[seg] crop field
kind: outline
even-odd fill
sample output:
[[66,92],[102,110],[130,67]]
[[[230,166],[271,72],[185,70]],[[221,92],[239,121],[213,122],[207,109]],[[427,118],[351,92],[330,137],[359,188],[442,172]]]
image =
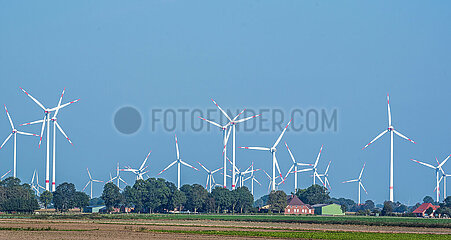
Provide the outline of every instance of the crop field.
[[109,215],[85,214],[71,214],[55,215],[50,214],[46,215],[0,215],[0,239],[133,239],[137,238],[166,239],[211,239],[215,238],[230,239],[335,239],[451,239],[451,219],[427,219],[376,217],[347,217],[296,216],[242,215],[168,215],[146,214],[113,214]]

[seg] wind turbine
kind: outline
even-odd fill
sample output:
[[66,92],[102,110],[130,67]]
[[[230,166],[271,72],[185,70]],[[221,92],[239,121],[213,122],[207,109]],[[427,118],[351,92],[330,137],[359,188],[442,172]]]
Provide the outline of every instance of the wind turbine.
[[366,148],[375,141],[385,134],[385,133],[390,132],[390,140],[391,138],[390,145],[390,174],[389,193],[390,201],[394,203],[394,198],[393,169],[393,133],[413,143],[415,143],[414,141],[399,132],[395,130],[392,124],[391,117],[391,112],[389,102],[389,96],[387,93],[388,118],[388,128],[381,133],[377,136],[369,143],[364,147],[362,148],[364,149]]
[[329,186],[328,189],[330,190],[331,189],[329,180],[328,179],[328,172],[330,165],[331,161],[329,161],[329,163],[324,173],[322,174],[318,174],[319,177],[324,177],[324,187],[328,188],[327,187],[328,186]]
[[360,183],[358,185],[358,205],[360,205],[360,188],[362,188],[365,192],[367,195],[367,192],[364,187],[361,181],[361,178],[364,170],[365,164],[364,162],[364,164],[361,171],[358,179],[355,179],[342,182],[343,183],[356,182]]
[[90,173],[88,168],[87,167],[87,172],[89,177],[89,181],[88,182],[83,189],[83,192],[90,183],[90,197],[92,200],[92,190],[93,182],[104,182],[100,180],[97,180],[93,179]]
[[257,169],[254,171],[254,162],[252,162],[251,169],[250,168],[251,175],[247,178],[243,180],[243,183],[247,181],[248,180],[252,181],[251,182],[251,194],[254,195],[254,182],[258,183],[260,186],[261,184],[255,177],[254,172],[259,171],[261,169]]
[[15,127],[8,111],[6,105],[4,107],[8,118],[9,120],[12,131],[0,147],[1,150],[3,147],[9,139],[13,136],[14,145],[13,158],[13,177],[17,178],[16,177],[16,173],[17,147],[17,134],[24,135],[33,136],[37,136],[39,135],[24,132],[18,131]]
[[[293,162],[292,166],[291,166],[286,175],[284,178],[284,180],[287,178],[290,173],[294,173],[294,192],[296,192],[298,188],[297,185],[298,181],[297,178],[298,177],[297,174],[299,172],[298,170],[298,166],[313,166],[313,164],[309,164],[301,163],[296,162],[296,161],[293,155],[286,142],[285,141],[285,146],[286,146],[291,158]],[[294,172],[290,172],[293,170],[294,167]],[[309,171],[308,169],[304,171]]]
[[0,181],[1,180],[11,172],[11,170],[8,171],[0,177]]
[[170,164],[164,169],[159,173],[156,175],[159,175],[177,163],[177,174],[178,172],[177,181],[177,186],[179,190],[180,188],[180,176],[181,164],[196,170],[199,171],[198,169],[194,167],[183,161],[181,160],[179,150],[177,137],[175,134],[176,155],[176,160]]
[[[119,163],[117,163],[116,174],[117,175],[113,178],[110,172],[110,180],[106,183],[110,182],[114,182],[112,181],[117,180],[117,185],[119,189],[121,189],[120,186],[120,182],[121,180],[124,184],[128,185],[125,180],[122,179],[119,174],[120,169],[119,168]],[[121,171],[125,171],[127,170],[123,170]]]
[[[239,183],[239,187],[243,187],[244,186],[245,176],[248,174],[254,174],[252,173],[261,170],[259,169],[254,169],[253,166],[253,161],[252,163],[245,171],[241,171],[240,169],[235,166],[235,172],[237,173],[238,177],[236,180],[237,181],[233,184],[238,185]],[[227,158],[230,163],[232,164],[232,162]]]
[[[36,195],[39,195],[40,193],[40,189],[46,190],[45,189],[45,188],[40,185],[39,182],[38,172],[37,172],[35,168],[31,181],[31,185],[32,191],[33,189],[36,193]],[[35,181],[36,178],[36,183]]]
[[261,114],[237,120],[237,119],[246,109],[242,110],[235,118],[231,119],[225,111],[212,99],[211,99],[213,102],[228,120],[229,122],[226,126],[228,125],[231,126],[227,135],[228,135],[225,139],[224,144],[224,148],[223,152],[224,156],[224,183],[226,180],[226,152],[225,152],[227,144],[228,139],[230,135],[230,132],[232,132],[232,166],[233,164],[232,173],[232,190],[236,189],[235,188],[236,176],[235,170],[236,164],[236,125],[239,123],[244,122],[256,117],[260,116]]
[[222,168],[222,167],[212,171],[208,169],[203,165],[199,162],[197,160],[197,162],[207,173],[207,178],[205,188],[211,193],[213,185],[214,186],[215,186],[220,184],[216,184],[213,174],[221,170]]
[[[273,179],[264,169],[263,171],[267,177],[270,182],[269,183],[268,188],[268,192],[271,192],[271,187],[274,182],[279,178],[282,178],[279,176],[275,177],[273,181]],[[280,182],[276,184],[275,184],[277,188],[283,181],[282,181]],[[275,191],[278,189],[273,189],[273,191]]]
[[[440,167],[439,168],[442,173],[442,175],[441,180],[443,177],[444,183],[444,195],[443,199],[445,200],[447,197],[446,189],[447,191],[446,184],[446,178],[451,176],[451,174],[446,174],[443,169],[444,168]],[[436,158],[438,165],[440,165],[440,164]],[[440,179],[439,183],[441,181]]]
[[241,148],[255,150],[269,151],[272,155],[272,164],[273,162],[272,176],[271,181],[272,179],[272,190],[275,190],[276,185],[275,180],[276,179],[275,175],[276,167],[282,180],[282,183],[284,180],[281,173],[276,157],[277,146],[281,140],[286,130],[290,124],[292,120],[291,119],[283,130],[279,137],[276,141],[273,146],[269,148],[267,147],[239,147]]
[[317,166],[322,152],[323,146],[324,145],[322,145],[316,159],[315,163],[314,163],[312,168],[304,169],[296,171],[291,172],[291,173],[304,172],[309,171],[313,171],[313,185],[317,184],[316,183],[316,178],[318,178],[324,187],[325,185],[324,183],[317,172]]
[[[122,170],[122,171],[126,171],[133,172],[135,175],[136,173],[136,180],[144,180],[143,175],[147,173],[149,171],[145,171],[147,167],[145,165],[151,153],[151,151],[150,151],[143,162],[142,163],[139,169],[133,169],[129,167],[125,167],[127,168]],[[118,178],[118,182],[119,184],[119,180]]]
[[440,191],[439,184],[439,172],[441,168],[446,162],[450,157],[451,155],[450,155],[441,163],[439,163],[437,159],[438,165],[439,166],[435,167],[427,163],[422,162],[412,159],[411,160],[418,163],[430,168],[434,169],[436,173],[436,201],[439,202]]
[[[52,173],[53,177],[52,182],[52,191],[55,191],[55,154],[56,144],[55,140],[56,136],[56,126],[71,144],[72,143],[60,126],[57,122],[56,116],[59,110],[69,105],[79,101],[80,99],[75,100],[61,105],[61,103],[65,90],[64,88],[57,107],[51,108],[47,108],[36,99],[30,94],[26,91],[24,89],[20,88],[23,92],[33,100],[44,112],[44,119],[36,121],[27,123],[20,125],[30,125],[40,123],[42,123],[40,139],[39,143],[39,147],[40,147],[42,140],[45,126],[47,125],[47,139],[46,137],[47,144],[46,167],[46,190],[49,190],[49,184],[50,152],[50,121],[54,121],[54,128],[53,159],[53,168]],[[50,119],[50,113],[55,112],[55,113],[52,119]]]

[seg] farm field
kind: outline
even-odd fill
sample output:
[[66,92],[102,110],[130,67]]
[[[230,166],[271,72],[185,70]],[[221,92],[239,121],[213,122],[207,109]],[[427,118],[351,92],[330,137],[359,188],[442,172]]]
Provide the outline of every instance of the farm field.
[[[211,239],[221,237],[221,239],[247,239],[251,238],[294,239],[451,239],[451,227],[445,227],[451,220],[443,219],[416,219],[420,222],[446,224],[442,227],[421,227],[370,225],[358,224],[320,223],[319,219],[317,223],[287,222],[278,221],[285,218],[285,216],[246,216],[254,217],[254,221],[244,221],[245,216],[224,216],[228,220],[216,219],[221,215],[164,215],[131,214],[127,215],[61,215],[29,216],[7,215],[0,219],[0,239],[134,239],[140,237],[155,239]],[[350,218],[370,222],[371,218],[349,217],[338,217],[336,220]],[[300,219],[309,218],[313,221],[324,217],[302,217]],[[390,218],[380,218],[392,222],[397,222]],[[231,217],[240,217],[238,221],[234,221]],[[257,221],[255,217],[261,218],[266,221]],[[334,217],[325,217],[325,220]],[[413,218],[407,222],[413,222]]]

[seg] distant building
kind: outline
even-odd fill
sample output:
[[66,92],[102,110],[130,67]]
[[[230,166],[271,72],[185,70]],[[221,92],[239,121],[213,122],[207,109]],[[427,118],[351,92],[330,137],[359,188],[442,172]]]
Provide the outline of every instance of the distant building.
[[309,214],[314,214],[314,208],[307,204],[305,204],[295,195],[291,195],[287,196],[287,202],[288,204],[285,209],[284,214],[286,215],[290,215]]
[[104,206],[88,206],[84,208],[83,207],[83,212],[86,213],[98,213],[103,211],[105,211],[103,210],[107,208]]
[[317,204],[312,206],[314,209],[314,213],[317,215],[345,215],[345,214],[342,210],[340,205],[332,203],[333,204]]
[[413,213],[418,217],[426,217],[426,215],[425,213],[428,208],[432,207],[433,211],[428,217],[432,217],[433,216],[435,212],[440,206],[434,205],[431,203],[423,203],[416,209],[411,213]]

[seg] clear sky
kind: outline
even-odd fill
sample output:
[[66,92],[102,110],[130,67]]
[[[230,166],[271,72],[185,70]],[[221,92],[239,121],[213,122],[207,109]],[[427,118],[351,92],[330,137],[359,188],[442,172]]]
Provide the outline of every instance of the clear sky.
[[[441,161],[451,153],[451,135],[449,103],[451,52],[450,3],[446,1],[425,2],[421,1],[230,1],[222,3],[218,1],[83,1],[71,2],[1,1],[0,6],[0,102],[7,105],[16,124],[39,119],[44,113],[18,88],[22,86],[45,105],[56,106],[61,90],[66,87],[65,102],[79,97],[81,101],[60,112],[59,121],[73,142],[71,147],[59,133],[57,139],[57,183],[70,180],[81,190],[87,181],[86,167],[90,168],[94,177],[107,180],[109,172],[114,172],[115,164],[139,166],[149,150],[153,151],[149,161],[150,176],[154,176],[175,158],[174,132],[178,132],[182,158],[193,165],[200,161],[210,168],[221,167],[221,135],[219,131],[152,131],[152,109],[207,109],[215,107],[209,97],[213,98],[224,108],[234,112],[246,107],[257,109],[336,109],[338,113],[338,131],[288,131],[284,137],[299,161],[313,162],[320,147],[324,143],[323,154],[319,164],[320,173],[332,161],[330,172],[331,195],[357,200],[357,184],[341,184],[345,180],[357,177],[363,163],[368,164],[362,180],[369,194],[361,197],[379,202],[388,199],[389,137],[385,137],[365,150],[360,149],[387,126],[386,94],[390,93],[394,127],[416,141],[415,145],[395,136],[395,199],[410,204],[420,201],[426,195],[434,196],[435,179],[434,171],[409,160],[413,158],[433,164],[437,156]],[[29,182],[34,169],[38,169],[41,183],[44,183],[45,147],[38,148],[38,138],[18,136],[18,177]],[[114,113],[123,106],[134,106],[142,115],[142,126],[138,132],[129,136],[118,133],[113,124]],[[260,132],[256,130],[251,132],[237,131],[237,146],[265,146],[273,144],[280,131]],[[270,154],[237,149],[237,160],[239,168],[246,168],[253,160],[258,168],[271,171]],[[12,169],[12,141],[0,150],[0,172]],[[182,167],[182,183],[205,183],[206,174]],[[277,154],[283,172],[288,171],[291,161],[284,146],[280,145]],[[1,142],[11,132],[6,116],[3,111],[0,116],[0,134]],[[256,197],[266,194],[268,181],[261,172],[256,175],[264,186],[256,186]],[[160,176],[176,183],[176,169],[172,168]],[[302,174],[299,181],[301,188],[312,183],[309,174]],[[288,193],[294,188],[291,176],[282,187]],[[38,134],[40,126],[19,128]],[[93,194],[100,195],[103,186],[95,185]],[[134,182],[131,174],[123,174],[126,181]],[[217,182],[222,182],[221,175],[216,175]],[[444,168],[451,171],[449,162]],[[213,118],[220,120],[218,112]]]

